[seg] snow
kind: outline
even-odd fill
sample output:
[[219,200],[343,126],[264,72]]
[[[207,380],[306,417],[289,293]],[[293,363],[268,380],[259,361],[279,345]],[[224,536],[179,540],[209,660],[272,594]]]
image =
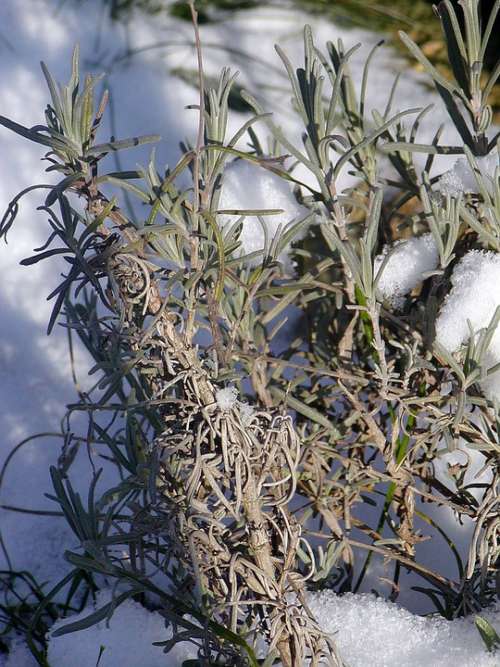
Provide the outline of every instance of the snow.
[[488,326],[500,301],[500,293],[494,287],[499,284],[500,276],[500,255],[493,252],[477,250],[471,250],[460,261],[456,266],[451,277],[452,288],[439,314],[436,324],[436,340],[446,349],[451,352],[456,350],[469,339],[470,331],[467,322],[469,321],[475,331]]
[[[289,224],[302,220],[309,214],[309,210],[298,203],[288,182],[266,169],[255,165],[245,160],[239,159],[227,165],[224,171],[222,188],[218,206],[219,210],[248,210],[281,209],[283,213],[261,216],[262,224],[257,216],[245,216],[239,238],[244,255],[268,248],[279,229],[283,233]],[[222,224],[223,228],[227,228],[236,222],[240,216],[234,215],[223,215],[218,217]],[[290,249],[290,242],[280,255],[280,259],[286,263]],[[263,256],[258,256],[249,261],[254,265],[261,262]],[[304,235],[304,230],[302,234],[298,233],[294,238],[297,239]]]
[[[308,595],[308,604],[323,630],[334,635],[342,657],[352,667],[423,667],[498,667],[499,655],[488,654],[472,619],[461,619],[450,622],[443,619],[417,616],[391,603],[370,595],[356,595],[350,594],[340,597],[328,591]],[[500,608],[493,612],[483,614],[494,626],[500,624]]]
[[375,258],[374,267],[375,277],[381,268],[385,258],[389,255],[386,263],[381,272],[378,282],[378,290],[384,299],[388,301],[393,307],[400,308],[404,302],[404,296],[413,290],[425,278],[425,274],[436,269],[439,262],[439,253],[431,232],[418,237],[414,237],[407,240],[398,241],[391,246],[385,246],[382,253]]
[[1,662],[1,655],[0,658],[0,664],[3,667],[36,667],[37,663],[32,654],[25,643],[19,639],[11,643],[9,654],[6,658],[5,665]]
[[[38,63],[43,58],[57,79],[67,81],[71,50],[77,40],[81,45],[83,69],[95,73],[105,70],[116,122],[112,128],[109,112],[103,122],[102,141],[114,134],[120,138],[148,132],[164,135],[157,152],[159,168],[178,160],[177,142],[187,136],[193,142],[196,132],[196,112],[185,112],[185,105],[197,103],[197,91],[171,74],[176,66],[196,68],[191,26],[160,14],[152,18],[137,14],[129,24],[110,23],[107,15],[108,3],[87,0],[84,12],[79,2],[54,3],[50,0],[1,0],[0,5],[1,42],[2,114],[29,127],[42,122],[48,95]],[[37,191],[24,199],[7,248],[0,246],[0,400],[1,460],[5,458],[18,442],[36,432],[56,432],[66,404],[75,399],[64,330],[56,328],[49,340],[44,334],[51,307],[43,298],[57,285],[63,262],[49,261],[27,268],[18,266],[20,260],[32,254],[32,249],[43,244],[47,234],[46,214],[34,210],[44,199]],[[273,110],[276,123],[300,147],[302,127],[290,110],[288,83],[272,46],[279,41],[295,64],[303,62],[301,27],[308,21],[321,48],[327,39],[342,38],[348,47],[360,41],[364,46],[352,57],[351,68],[353,83],[359,87],[366,55],[381,36],[370,32],[333,25],[322,16],[312,17],[287,8],[263,7],[250,11],[232,14],[214,25],[201,26],[205,68],[212,77],[228,62],[242,71],[238,82],[257,95],[265,108]],[[68,571],[62,553],[79,545],[62,518],[33,516],[0,509],[1,532],[15,569],[31,571],[48,589]],[[54,510],[55,505],[43,496],[52,490],[47,468],[57,460],[61,442],[54,435],[27,442],[14,456],[2,484],[0,501],[9,505]],[[283,208],[284,214],[264,218],[271,238],[277,227],[304,213],[290,186],[260,167],[237,161],[227,166],[226,188],[234,173],[234,200],[240,208]],[[43,173],[42,150],[0,127],[3,168],[0,184],[1,209],[22,189],[36,182],[48,182],[51,177]],[[380,48],[368,80],[368,118],[373,107],[383,111],[395,72],[404,64],[391,48]],[[436,101],[436,95],[420,85],[425,78],[411,71],[401,79],[396,96],[405,107],[421,107]],[[72,482],[85,499],[91,468],[87,451],[81,451],[71,469]],[[245,253],[247,240],[262,249],[264,236],[255,217],[244,220],[241,240]],[[443,120],[438,100],[435,114],[430,114],[422,121],[418,139],[423,143],[431,141],[437,122]],[[85,389],[90,383],[85,374],[92,363],[78,344],[75,349],[78,380]],[[123,154],[123,169],[148,160],[149,147]],[[29,654],[19,645],[8,659],[7,667],[28,667]],[[456,132],[448,122],[442,136],[443,143],[457,143]],[[437,173],[452,165],[450,156],[436,156]],[[233,133],[248,117],[232,113],[229,122]],[[353,182],[346,169],[339,178],[339,192]],[[160,629],[158,618],[144,620],[145,611],[134,610],[139,619]],[[241,419],[251,419],[252,407],[239,403]],[[310,177],[300,165],[293,175],[309,183]],[[259,181],[251,186],[243,176],[244,169]],[[254,126],[265,147],[266,134],[262,127]],[[64,664],[81,665],[78,653]],[[74,420],[73,431],[80,432],[85,422]],[[103,464],[94,452],[88,452],[98,468]],[[141,633],[140,623],[133,635],[137,643]],[[231,55],[219,46],[223,43],[233,48]],[[63,638],[50,640],[54,652],[56,644]],[[159,649],[159,664],[167,665]],[[109,170],[118,168],[111,160]]]
[[[104,620],[85,630],[56,637],[49,636],[48,662],[53,667],[66,667],[71,664],[81,667],[96,667],[101,647],[105,647],[98,667],[175,667],[179,667],[185,659],[196,657],[196,650],[193,644],[179,643],[170,653],[164,655],[162,647],[153,646],[153,642],[166,641],[172,637],[171,629],[166,629],[164,620],[159,613],[151,612],[132,600],[126,600],[115,611],[108,623]],[[79,614],[56,622],[52,627],[51,632],[62,627],[69,622],[73,622],[86,617],[109,602],[111,598],[111,592],[104,590],[99,592],[95,605],[90,605]]]
[[251,422],[254,412],[254,407],[247,402],[243,402],[238,399],[238,392],[237,388],[233,386],[230,386],[216,391],[216,401],[220,410],[223,412],[227,412],[237,407],[239,413],[240,419],[243,425],[246,426]]
[[237,388],[233,386],[231,386],[221,389],[216,392],[216,399],[219,409],[224,412],[231,410],[235,406],[237,402],[238,392]]
[[[493,471],[489,465],[484,466],[487,462],[486,457],[478,450],[469,446],[467,442],[460,438],[454,450],[450,451],[445,448],[439,451],[433,463],[436,479],[449,486],[450,482],[449,467],[459,466],[461,467],[468,466],[462,481],[463,486],[481,484],[490,484],[493,475]],[[467,492],[474,496],[478,502],[482,501],[484,489],[468,486]],[[449,512],[451,515],[451,510],[443,506],[440,513],[440,518],[445,519],[445,515]]]
[[[498,656],[487,652],[472,618],[447,621],[442,618],[416,616],[396,605],[374,596],[349,594],[339,597],[331,591],[308,593],[307,603],[322,629],[334,637],[342,657],[350,667],[423,667],[498,667]],[[107,625],[106,620],[90,628],[58,637],[49,637],[48,661],[51,667],[65,667],[71,663],[80,667],[95,667],[101,646],[105,647],[99,667],[179,667],[183,660],[196,658],[195,646],[187,643],[178,643],[171,652],[164,655],[161,648],[152,646],[152,642],[165,641],[171,635],[159,613],[149,611],[129,599],[118,607]],[[53,629],[85,617],[109,601],[109,591],[100,591],[96,605],[88,606],[81,614],[55,623]],[[500,608],[485,610],[482,614],[497,629],[500,622]],[[35,667],[35,662],[8,663],[6,667]],[[16,655],[24,656],[21,647],[16,647]]]
[[447,172],[445,172],[438,182],[438,187],[442,195],[457,198],[464,192],[464,183],[455,169],[452,169]]
[[[494,252],[471,250],[460,261],[456,266],[451,277],[452,288],[445,301],[436,321],[436,341],[452,354],[470,339],[469,322],[475,334],[489,325],[500,302],[500,292],[498,288],[500,281],[500,255]],[[500,362],[500,328],[497,327],[484,358],[484,363],[487,369]],[[497,372],[482,380],[481,385],[488,397],[500,396],[500,373]]]
[[[456,160],[451,170],[445,173],[438,182],[438,186],[442,194],[457,198],[462,193],[478,192],[478,183],[469,162],[464,156]],[[491,190],[493,187],[495,171],[499,164],[499,158],[496,146],[488,155],[475,157],[477,165],[485,181],[486,187]]]
[[241,420],[243,425],[247,426],[251,423],[254,412],[254,407],[246,402],[239,402],[238,405]]

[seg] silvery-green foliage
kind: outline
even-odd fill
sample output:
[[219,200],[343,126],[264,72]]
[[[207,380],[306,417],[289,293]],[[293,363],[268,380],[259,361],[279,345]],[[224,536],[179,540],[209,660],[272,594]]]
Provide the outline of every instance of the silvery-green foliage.
[[[63,176],[44,201],[51,231],[48,242],[25,265],[63,253],[71,267],[51,296],[55,303],[48,330],[63,317],[71,336],[78,335],[95,360],[96,386],[71,407],[63,427],[66,446],[71,440],[71,414],[78,409],[90,415],[86,443],[98,442],[119,471],[120,483],[96,498],[97,474],[85,502],[72,489],[70,455],[52,470],[55,499],[81,545],[66,556],[75,568],[60,585],[84,586],[101,576],[118,584],[115,601],[86,620],[63,628],[66,633],[101,620],[130,595],[149,594],[175,629],[173,642],[189,636],[197,645],[200,664],[257,664],[255,649],[260,635],[268,641],[267,665],[278,659],[290,666],[309,654],[313,663],[343,664],[333,642],[322,634],[302,597],[308,586],[357,591],[363,586],[373,558],[384,558],[396,600],[406,571],[421,579],[418,588],[446,618],[480,610],[496,598],[500,550],[499,499],[499,400],[483,384],[498,370],[495,335],[500,311],[479,294],[482,325],[454,348],[435,335],[460,259],[472,250],[500,252],[500,169],[484,173],[485,157],[499,155],[488,98],[500,72],[499,66],[484,79],[482,62],[500,1],[483,27],[477,0],[460,1],[465,28],[462,32],[453,4],[447,0],[438,4],[454,79],[446,80],[405,34],[402,39],[430,77],[460,137],[459,145],[441,145],[439,127],[431,143],[419,143],[420,126],[430,107],[395,111],[397,80],[381,109],[369,109],[368,83],[378,47],[369,54],[360,82],[353,81],[348,62],[359,45],[348,48],[341,41],[318,47],[308,26],[304,31],[304,64],[295,69],[285,53],[277,48],[290,81],[291,105],[303,127],[301,144],[289,138],[250,90],[242,95],[254,113],[233,137],[228,134],[228,100],[235,78],[226,68],[212,87],[199,69],[198,137],[174,167],[160,170],[153,153],[145,168],[102,174],[101,161],[106,155],[156,138],[150,136],[95,144],[107,97],[95,108],[92,95],[97,82],[88,78],[81,91],[76,50],[69,86],[58,86],[44,67],[51,98],[44,125],[29,129],[1,116],[1,125],[49,149],[50,168]],[[283,212],[275,207],[220,209],[226,166],[235,159],[251,162],[256,174],[269,172],[285,180],[294,204],[310,213],[268,233],[265,218]],[[473,521],[475,527],[465,559],[427,504]],[[428,538],[445,540],[457,569],[435,570],[421,558],[421,546]],[[30,646],[42,664],[44,647],[39,627],[56,589],[46,596],[27,630]],[[258,249],[245,252],[243,231],[251,218],[260,222],[263,235]],[[119,205],[124,192],[137,198],[146,213],[134,223]],[[448,176],[437,171],[439,155],[456,155],[462,162]],[[5,236],[17,213],[22,192],[9,206],[0,228]],[[460,449],[469,463],[449,465],[443,477],[443,460]],[[481,457],[481,480],[467,476],[474,457]],[[356,185],[339,192],[339,176],[352,173]],[[172,584],[160,586],[152,575],[157,569],[167,574]],[[474,185],[463,187],[462,168],[469,168]],[[298,163],[312,177],[302,181],[292,167]],[[406,253],[412,252],[412,280],[405,273]],[[295,313],[301,325],[282,336]],[[366,505],[375,506],[377,518],[367,521]],[[426,246],[427,258],[420,266],[417,249]],[[263,133],[271,136],[269,153],[263,151]],[[282,262],[284,251],[291,253],[296,265]],[[93,419],[97,412],[110,415],[108,421]]]

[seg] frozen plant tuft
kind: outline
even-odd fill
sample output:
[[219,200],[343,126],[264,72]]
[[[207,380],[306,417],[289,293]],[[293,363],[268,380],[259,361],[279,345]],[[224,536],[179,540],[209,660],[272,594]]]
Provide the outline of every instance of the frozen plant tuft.
[[424,278],[426,273],[436,269],[439,261],[439,253],[431,233],[397,242],[391,247],[385,246],[381,254],[376,257],[374,265],[375,275],[380,270],[386,257],[390,253],[378,281],[378,289],[383,298],[396,308],[401,308],[404,302],[404,296],[413,290]]
[[[317,49],[310,27],[304,29],[304,65],[297,70],[279,47],[303,132],[289,136],[250,92],[242,94],[255,113],[228,142],[229,98],[235,77],[226,67],[212,84],[204,75],[194,0],[190,0],[199,64],[199,113],[196,147],[187,147],[174,169],[158,170],[153,156],[146,168],[107,173],[105,156],[158,138],[150,134],[117,141],[97,133],[108,97],[93,101],[94,79],[81,86],[76,48],[67,86],[58,86],[44,66],[52,100],[43,124],[29,128],[0,115],[0,125],[49,149],[50,170],[63,178],[44,197],[49,220],[48,241],[22,262],[28,266],[61,254],[71,266],[55,290],[49,332],[61,315],[95,359],[93,386],[61,420],[61,455],[50,471],[55,500],[77,539],[65,556],[75,569],[59,584],[69,586],[59,607],[34,584],[33,599],[43,600],[37,617],[29,606],[20,621],[15,610],[6,612],[15,630],[39,618],[26,639],[43,664],[63,639],[45,633],[57,618],[84,605],[102,580],[117,593],[117,613],[134,613],[125,625],[144,629],[127,601],[143,591],[174,630],[162,625],[164,646],[190,638],[196,645],[196,664],[241,667],[257,664],[256,652],[262,639],[269,650],[264,663],[345,665],[331,632],[349,631],[354,652],[345,654],[351,665],[384,665],[457,664],[452,645],[429,654],[426,619],[387,619],[388,605],[370,602],[350,615],[345,607],[333,625],[334,610],[349,599],[332,597],[326,607],[305,603],[307,590],[327,586],[338,593],[368,590],[409,601],[412,589],[429,598],[419,608],[454,618],[483,610],[497,600],[500,526],[498,460],[500,449],[497,406],[466,392],[500,356],[500,344],[492,328],[499,316],[500,241],[498,188],[488,193],[492,171],[483,157],[498,141],[487,133],[493,116],[480,63],[490,29],[482,33],[479,0],[460,2],[466,29],[459,37],[460,21],[449,1],[436,6],[454,61],[453,104],[442,78],[406,34],[401,37],[430,75],[462,140],[459,146],[439,145],[440,128],[429,145],[416,140],[422,115],[416,107],[392,114],[394,87],[378,110],[366,98],[371,51],[362,75],[361,97],[342,41]],[[120,481],[109,486],[96,470],[87,489],[72,465],[72,450],[94,448],[117,467]],[[460,199],[429,192],[435,155],[466,155],[474,170],[459,162],[443,182]],[[297,277],[284,273],[278,260],[289,263],[290,243],[313,217],[319,223],[297,251]],[[450,517],[473,527],[460,552],[437,510],[445,506]],[[146,205],[145,225],[139,230],[121,204],[123,188]],[[106,648],[101,667],[112,652],[101,622],[113,608],[106,606],[64,630],[95,624]],[[7,596],[1,612],[20,607],[12,571],[0,575]],[[449,266],[453,273],[451,293],[438,316],[436,346],[428,345]],[[292,158],[300,171],[304,191],[297,201],[283,165]],[[10,232],[24,192],[12,201],[0,222],[0,237]],[[431,560],[426,542],[448,536],[449,558]],[[396,218],[412,237],[381,248]],[[439,481],[436,463],[463,445],[446,470],[454,486]],[[383,308],[383,300],[399,308],[412,291],[412,311],[398,316]],[[381,153],[387,154],[400,178],[384,177]],[[368,623],[383,615],[368,650]],[[115,663],[125,664],[147,635],[143,631],[136,645]],[[402,626],[405,640],[418,643],[403,656],[400,651]],[[467,450],[479,451],[481,478]],[[412,155],[428,152],[423,172]],[[291,312],[302,325],[284,331]],[[478,181],[474,196],[458,196],[474,186],[470,171]],[[355,177],[350,188],[342,190],[343,176]],[[86,421],[74,428],[76,408]],[[396,191],[388,209],[386,186]],[[69,649],[62,664],[78,661]],[[499,252],[469,252],[471,246]],[[146,647],[134,664],[146,661]],[[225,167],[229,155],[241,158]]]

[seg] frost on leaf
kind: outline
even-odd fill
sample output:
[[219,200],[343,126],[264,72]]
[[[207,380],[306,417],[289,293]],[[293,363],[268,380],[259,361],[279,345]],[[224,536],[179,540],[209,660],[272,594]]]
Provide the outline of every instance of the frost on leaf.
[[246,402],[242,402],[238,400],[238,392],[237,388],[233,386],[231,386],[218,390],[216,393],[216,401],[219,408],[222,412],[228,412],[234,408],[238,409],[241,422],[244,426],[249,425],[251,421],[255,411],[253,406]]
[[238,402],[238,406],[242,423],[246,427],[251,421],[255,411],[254,407],[249,404],[245,402]]
[[449,196],[457,199],[464,191],[464,183],[455,169],[453,169],[443,174],[439,181],[439,188],[443,196]]
[[[442,195],[457,198],[462,194],[472,193],[478,191],[478,184],[474,172],[466,158],[462,157],[456,160],[451,170],[447,172],[439,179],[438,186]],[[499,163],[497,150],[496,149],[487,155],[476,157],[475,160],[487,187],[493,186],[493,181],[496,169]]]
[[221,389],[216,392],[216,400],[219,408],[224,412],[231,410],[237,404],[238,391],[235,386],[231,386],[226,388]]

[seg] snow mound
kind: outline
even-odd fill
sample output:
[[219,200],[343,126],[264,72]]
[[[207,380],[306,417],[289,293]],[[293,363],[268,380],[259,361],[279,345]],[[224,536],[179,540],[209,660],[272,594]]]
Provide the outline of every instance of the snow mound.
[[[49,632],[48,663],[53,667],[66,667],[71,664],[80,667],[95,667],[102,647],[104,647],[98,667],[175,667],[179,667],[185,660],[196,657],[196,648],[185,643],[176,645],[169,653],[164,654],[162,647],[153,646],[153,642],[165,641],[171,638],[171,630],[165,628],[165,621],[159,613],[150,612],[139,604],[131,600],[127,600],[116,609],[108,624],[104,621],[84,630],[74,633],[69,633],[60,637],[54,637]],[[109,602],[111,598],[110,591],[102,591],[98,594],[95,608],[92,604],[79,614],[56,622],[50,631],[52,631],[86,617]]]
[[[308,605],[324,631],[333,635],[343,658],[350,667],[423,667],[498,667],[498,655],[487,652],[472,618],[447,621],[441,618],[416,616],[396,605],[370,595],[347,594],[340,597],[329,591],[308,594]],[[196,658],[194,645],[180,644],[165,656],[161,648],[152,646],[152,642],[165,640],[169,635],[160,614],[149,612],[136,603],[128,601],[118,607],[107,628],[105,621],[86,630],[56,638],[50,637],[48,659],[51,667],[65,667],[72,664],[82,667],[95,667],[101,646],[105,647],[99,667],[179,667],[184,660]],[[483,614],[495,627],[500,623],[500,608]],[[109,601],[109,592],[101,592],[97,607]],[[92,606],[70,621],[86,616],[93,610]],[[55,624],[54,629],[68,623],[67,619]]]
[[[397,605],[371,595],[347,594],[339,597],[330,590],[307,594],[308,605],[322,629],[333,636],[344,661],[351,667],[423,667],[499,667],[499,654],[488,653],[471,617],[450,621],[437,617],[417,616]],[[179,667],[185,660],[196,658],[196,650],[193,644],[180,643],[165,656],[161,647],[153,646],[153,642],[164,641],[172,636],[160,614],[151,612],[129,599],[117,608],[107,625],[105,620],[87,629],[55,638],[49,633],[48,661],[51,667],[66,667],[71,664],[80,667],[95,667],[102,647],[104,647],[99,667]],[[23,643],[15,643],[4,667],[34,667],[36,663]],[[52,630],[85,617],[111,600],[110,591],[102,591],[98,594],[96,605],[89,605],[82,613],[55,623]],[[500,622],[500,607],[481,613],[498,630]]]
[[383,269],[377,285],[379,293],[395,308],[400,308],[404,302],[403,297],[414,289],[424,278],[424,274],[437,268],[439,260],[438,249],[431,233],[401,241],[399,241],[391,246],[385,246],[382,253],[375,257],[374,267],[375,277],[388,253],[391,253]]
[[[330,590],[309,595],[308,604],[323,630],[333,634],[341,655],[350,667],[444,667],[498,667],[500,655],[487,652],[472,619],[461,619],[451,622],[443,619],[416,616],[396,605],[370,595],[347,594],[339,598]],[[495,627],[500,623],[500,609],[485,615]]]
[[[258,210],[281,209],[283,213],[261,216],[267,230],[268,244],[273,238],[281,225],[282,232],[290,222],[297,222],[309,215],[309,210],[298,203],[288,182],[279,176],[267,170],[240,159],[232,162],[225,168],[219,204],[219,210]],[[246,216],[243,221],[241,234],[239,238],[242,250],[246,254],[263,250],[265,246],[265,235],[262,225],[257,216]],[[219,221],[225,229],[237,221],[240,215],[219,215]],[[289,244],[286,249],[280,256],[280,260],[287,263],[287,252],[290,248]],[[251,262],[255,265],[259,263],[261,258],[256,258]],[[299,232],[295,238],[301,237]]]
[[[452,287],[436,321],[436,341],[451,353],[458,350],[461,345],[467,342],[470,336],[469,321],[475,333],[489,325],[500,302],[500,292],[498,288],[500,281],[500,254],[472,249],[457,265],[451,277]],[[485,364],[488,369],[500,361],[500,327],[497,327],[485,356]],[[484,391],[490,397],[500,394],[500,373],[495,373],[481,383]]]

